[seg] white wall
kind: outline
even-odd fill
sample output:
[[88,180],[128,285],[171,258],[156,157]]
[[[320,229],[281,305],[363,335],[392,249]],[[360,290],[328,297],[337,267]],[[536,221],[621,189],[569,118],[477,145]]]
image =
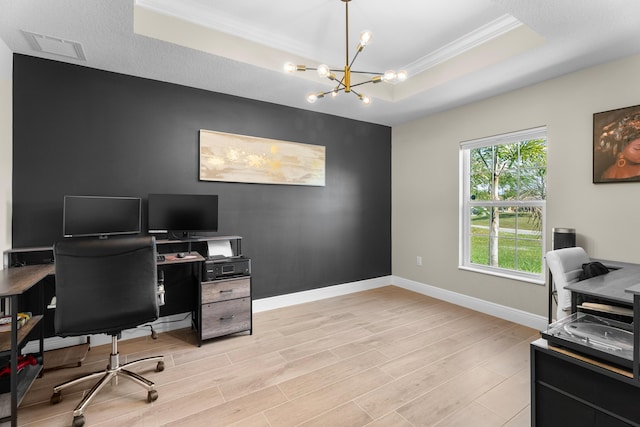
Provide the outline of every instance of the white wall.
[[[0,41],[0,252],[3,252],[11,247],[11,217],[12,195],[12,53],[1,39]],[[4,263],[0,261],[0,269],[2,269]]]
[[[635,226],[640,219],[640,183],[592,184],[592,134],[594,113],[640,104],[640,55],[581,71],[520,90],[394,127],[392,133],[392,267],[393,275],[542,316],[547,315],[547,291],[544,286],[458,270],[459,145],[462,141],[545,125],[548,132],[548,181],[546,250],[551,248],[551,228],[556,227],[576,228],[578,245],[584,247],[592,257],[640,263],[640,228]],[[423,266],[416,266],[416,256],[423,256]]]

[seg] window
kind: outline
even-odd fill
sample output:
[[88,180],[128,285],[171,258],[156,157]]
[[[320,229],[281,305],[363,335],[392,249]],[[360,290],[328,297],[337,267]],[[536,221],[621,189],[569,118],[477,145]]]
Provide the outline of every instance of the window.
[[543,266],[545,222],[546,176],[546,126],[461,143],[461,198],[460,226],[461,232],[460,267],[482,272],[540,283],[544,283]]

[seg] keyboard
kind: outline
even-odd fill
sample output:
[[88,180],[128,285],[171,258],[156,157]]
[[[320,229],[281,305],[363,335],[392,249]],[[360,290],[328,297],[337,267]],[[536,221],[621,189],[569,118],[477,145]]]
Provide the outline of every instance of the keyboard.
[[164,262],[165,260],[165,255],[163,255],[159,254],[158,256],[157,254],[157,262]]

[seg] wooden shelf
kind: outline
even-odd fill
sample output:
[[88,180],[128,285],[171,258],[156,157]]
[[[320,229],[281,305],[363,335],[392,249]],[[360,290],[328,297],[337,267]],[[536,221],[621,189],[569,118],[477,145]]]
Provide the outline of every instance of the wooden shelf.
[[81,365],[90,349],[90,342],[61,348],[44,352],[44,369],[47,370],[60,369],[68,367],[76,367]]
[[633,317],[633,309],[628,307],[623,307],[614,305],[586,302],[581,305],[578,305],[577,308],[584,310],[588,310],[594,312],[602,313],[611,314],[622,316]]
[[185,263],[192,263],[201,262],[205,260],[199,253],[195,252],[190,252],[192,253],[185,254],[185,256],[181,258],[177,258],[177,253],[173,253],[161,254],[165,256],[165,260],[157,262],[157,265],[161,266],[162,265],[169,265]]
[[552,345],[548,345],[548,349],[561,353],[582,361],[616,373],[627,377],[633,379],[633,372],[629,370],[618,367],[592,358],[575,352],[564,348],[558,347]]
[[[0,297],[5,299],[10,304],[8,312],[15,316],[15,311],[19,306],[19,298],[27,291],[38,284],[48,276],[55,274],[55,267],[52,262],[47,264],[25,265],[18,267],[6,268],[0,271]],[[11,371],[9,379],[10,383],[12,378],[17,381],[10,391],[0,395],[0,422],[10,421],[12,426],[17,426],[17,407],[42,369],[41,362],[34,366],[30,365],[25,367],[19,372]],[[34,315],[21,327],[0,333],[0,355],[8,356],[9,361],[14,363],[18,360],[21,350],[29,335],[43,319],[43,315]],[[41,355],[43,351],[44,328],[40,328],[39,335],[39,350],[37,354]],[[43,301],[44,294],[42,286],[38,286],[39,301]],[[44,312],[44,303],[42,307]]]
[[240,236],[232,235],[226,236],[220,235],[222,236],[204,236],[191,238],[179,239],[157,239],[156,244],[160,245],[164,244],[187,243],[190,241],[193,242],[220,241],[218,240],[240,240],[243,238]]
[[[41,315],[35,315],[28,320],[18,331],[18,344],[20,344],[36,325],[42,320],[43,316]],[[11,331],[5,332],[0,332],[0,352],[7,352],[11,350]]]

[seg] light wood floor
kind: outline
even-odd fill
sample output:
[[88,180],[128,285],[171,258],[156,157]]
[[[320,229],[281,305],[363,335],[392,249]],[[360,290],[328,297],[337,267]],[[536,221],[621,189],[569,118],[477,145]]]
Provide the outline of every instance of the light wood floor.
[[[395,287],[382,288],[256,314],[254,318],[254,334],[213,340],[198,348],[190,330],[161,333],[156,341],[149,338],[127,340],[120,343],[121,357],[137,358],[163,353],[166,361],[165,372],[155,373],[152,366],[139,368],[138,372],[156,382],[160,398],[152,404],[146,403],[146,392],[128,380],[121,380],[117,387],[107,386],[85,411],[87,426],[233,426],[239,427],[336,426],[474,426],[529,426],[529,343],[540,335],[535,330]],[[49,405],[52,385],[85,372],[103,369],[111,346],[92,347],[82,367],[48,372],[35,382],[19,410],[19,426],[71,426],[71,412],[84,391],[81,386],[64,394],[64,400],[56,405]]]

